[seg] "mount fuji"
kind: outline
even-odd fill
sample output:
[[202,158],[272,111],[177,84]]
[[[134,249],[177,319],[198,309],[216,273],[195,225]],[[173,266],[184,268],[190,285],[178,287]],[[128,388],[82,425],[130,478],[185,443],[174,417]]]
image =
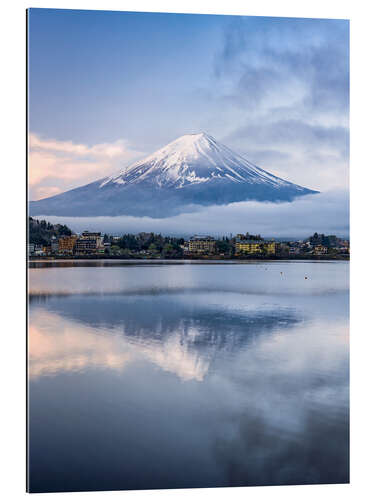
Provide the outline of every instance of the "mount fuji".
[[205,133],[185,135],[170,143],[144,159],[127,167],[117,174],[45,199],[30,202],[30,215],[83,216],[107,216],[128,215],[133,216],[166,217],[193,210],[195,206],[225,205],[234,202],[253,200],[274,202],[291,201],[297,197],[318,192],[286,181],[256,166],[218,142],[211,136]]

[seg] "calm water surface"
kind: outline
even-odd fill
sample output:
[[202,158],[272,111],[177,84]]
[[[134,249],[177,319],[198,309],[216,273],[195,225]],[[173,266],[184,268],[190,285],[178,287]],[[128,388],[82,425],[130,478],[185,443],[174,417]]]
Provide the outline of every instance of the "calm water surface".
[[87,490],[230,486],[349,482],[349,348],[348,329],[349,267],[347,262],[289,262],[205,263],[114,261],[32,262],[29,274],[30,301],[29,314],[29,485],[32,492]]

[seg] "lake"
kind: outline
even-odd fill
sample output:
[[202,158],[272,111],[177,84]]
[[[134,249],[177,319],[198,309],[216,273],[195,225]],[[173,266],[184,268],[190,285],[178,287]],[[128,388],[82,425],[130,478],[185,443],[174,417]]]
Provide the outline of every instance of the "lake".
[[29,490],[38,492],[332,483],[349,482],[349,266],[348,262],[256,261],[252,262],[126,261],[91,261],[29,262]]

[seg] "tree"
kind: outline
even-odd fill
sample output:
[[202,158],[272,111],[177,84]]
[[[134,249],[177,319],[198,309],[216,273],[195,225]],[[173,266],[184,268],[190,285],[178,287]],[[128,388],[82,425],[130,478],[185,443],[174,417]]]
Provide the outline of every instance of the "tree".
[[216,243],[216,248],[219,253],[229,254],[231,250],[231,246],[229,242],[230,241],[222,240],[217,240]]
[[68,226],[64,225],[58,225],[58,234],[64,236],[68,236],[72,235],[72,232]]
[[154,254],[158,252],[157,245],[156,247],[155,243],[153,243],[149,246],[148,250],[152,253]]
[[119,253],[120,249],[121,248],[117,245],[112,245],[111,248],[111,253],[115,254],[115,255]]
[[40,245],[47,246],[51,243],[51,238],[54,236],[71,235],[72,231],[65,225],[52,225],[51,223],[44,220],[40,221],[29,216],[29,242]]
[[178,257],[182,256],[183,252],[183,251],[180,247],[176,242],[171,243],[167,242],[163,247],[162,252],[162,256],[169,258],[172,257]]
[[162,255],[166,257],[170,257],[173,256],[174,251],[173,247],[170,243],[166,243],[163,248],[162,251]]
[[118,245],[123,249],[127,249],[135,251],[140,249],[139,248],[138,242],[135,236],[131,234],[126,234],[122,236],[118,242]]

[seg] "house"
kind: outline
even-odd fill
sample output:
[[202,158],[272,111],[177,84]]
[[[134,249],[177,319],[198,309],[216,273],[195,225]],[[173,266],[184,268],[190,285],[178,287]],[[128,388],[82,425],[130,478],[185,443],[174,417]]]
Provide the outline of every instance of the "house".
[[63,236],[59,238],[58,243],[58,253],[62,254],[66,254],[70,255],[74,253],[76,243],[77,239],[77,235],[73,235],[69,236]]
[[216,243],[214,238],[210,236],[202,236],[194,235],[189,241],[189,253],[196,253],[205,254],[214,253],[215,249]]
[[251,240],[236,238],[235,248],[237,254],[245,253],[246,254],[260,254],[262,251],[262,243],[264,243],[260,240]]
[[243,235],[237,235],[236,242],[235,241],[236,254],[249,254],[253,255],[262,254],[271,255],[275,255],[276,251],[276,245],[275,241],[271,240],[262,240],[246,239],[241,236]]
[[53,253],[57,253],[59,248],[59,242],[56,236],[52,236],[51,241],[51,252]]
[[291,255],[299,255],[301,252],[301,248],[298,246],[291,246],[289,249],[290,256]]
[[43,246],[41,245],[35,245],[34,251],[34,255],[37,256],[44,256],[45,254],[44,249],[43,251]]
[[104,247],[102,241],[101,232],[94,232],[84,231],[76,241],[75,250],[76,253],[81,255],[97,253],[104,253]]
[[28,245],[28,255],[30,256],[34,254],[35,248],[35,244],[31,243],[29,244]]
[[314,247],[314,252],[313,250],[314,255],[322,255],[327,254],[328,248],[324,246],[319,244]]
[[269,241],[264,241],[263,244],[263,250],[269,255],[275,255],[276,253],[276,242],[273,240]]

